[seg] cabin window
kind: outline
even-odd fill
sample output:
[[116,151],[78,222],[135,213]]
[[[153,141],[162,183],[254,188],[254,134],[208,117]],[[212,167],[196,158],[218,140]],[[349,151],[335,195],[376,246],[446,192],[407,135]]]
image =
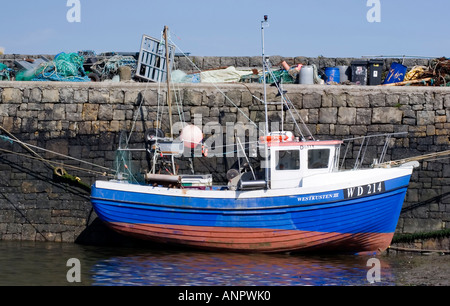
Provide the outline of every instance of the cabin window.
[[330,155],[330,149],[314,149],[308,151],[308,168],[311,169],[319,169],[328,168],[329,159]]
[[280,151],[276,151],[276,156],[275,154],[276,162],[276,170],[296,170],[300,169],[300,151],[298,150],[278,150]]

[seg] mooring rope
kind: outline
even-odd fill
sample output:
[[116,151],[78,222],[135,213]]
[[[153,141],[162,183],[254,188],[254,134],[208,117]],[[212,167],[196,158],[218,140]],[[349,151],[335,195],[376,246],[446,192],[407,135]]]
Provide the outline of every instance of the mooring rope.
[[[113,177],[115,176],[106,172],[107,171],[115,172],[113,170],[105,167],[63,154],[26,143],[18,139],[2,126],[0,126],[0,129],[9,136],[1,135],[1,140],[11,143],[17,143],[23,147],[27,151],[32,154],[32,156],[9,150],[0,148],[0,151],[6,153],[31,159],[39,160],[52,170],[54,175],[55,175],[64,181],[71,184],[76,184],[89,192],[90,192],[90,186],[82,181],[79,177],[68,174],[64,167],[83,172],[100,175]],[[59,156],[86,164],[106,170],[102,172],[83,168],[78,166],[70,165],[49,160],[44,158],[32,149],[33,148]]]
[[435,253],[446,254],[450,254],[450,250],[434,250],[424,249],[410,248],[391,246],[389,246],[388,250],[393,250],[397,251],[410,252],[429,253]]

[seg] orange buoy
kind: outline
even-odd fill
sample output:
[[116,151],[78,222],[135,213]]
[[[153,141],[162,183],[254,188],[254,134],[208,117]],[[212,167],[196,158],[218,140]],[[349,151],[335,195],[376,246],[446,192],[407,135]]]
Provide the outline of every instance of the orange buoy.
[[285,132],[287,133],[277,134],[273,133],[275,134],[265,136],[261,136],[260,139],[261,142],[280,142],[293,141],[294,137],[293,133],[291,132]]

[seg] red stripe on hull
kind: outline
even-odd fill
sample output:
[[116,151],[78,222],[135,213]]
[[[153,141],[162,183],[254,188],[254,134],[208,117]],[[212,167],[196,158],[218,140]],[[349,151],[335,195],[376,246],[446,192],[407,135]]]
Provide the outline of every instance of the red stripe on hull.
[[245,252],[269,252],[292,251],[333,251],[358,253],[369,252],[382,252],[391,244],[393,233],[359,233],[355,234],[318,232],[294,230],[289,230],[241,228],[209,227],[202,227],[175,225],[145,224],[106,223],[115,231],[141,239],[151,240],[156,242],[180,245],[211,250],[219,250]]

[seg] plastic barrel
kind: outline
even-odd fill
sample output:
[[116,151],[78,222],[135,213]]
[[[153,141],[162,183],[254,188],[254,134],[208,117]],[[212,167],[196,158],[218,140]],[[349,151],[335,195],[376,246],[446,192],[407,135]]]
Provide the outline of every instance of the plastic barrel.
[[338,66],[340,74],[340,82],[343,83],[349,81],[351,78],[351,70],[349,66]]
[[388,74],[385,79],[384,84],[396,83],[401,82],[403,81],[407,70],[407,67],[401,64],[395,62],[391,64],[389,73]]
[[302,67],[299,74],[299,83],[302,84],[314,84],[314,68],[311,66],[302,66]]
[[327,76],[327,84],[329,84],[332,82],[340,83],[340,73],[339,68],[335,67],[328,67],[325,69],[325,73]]

